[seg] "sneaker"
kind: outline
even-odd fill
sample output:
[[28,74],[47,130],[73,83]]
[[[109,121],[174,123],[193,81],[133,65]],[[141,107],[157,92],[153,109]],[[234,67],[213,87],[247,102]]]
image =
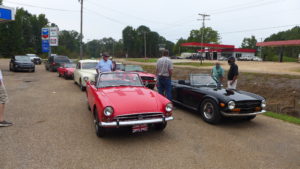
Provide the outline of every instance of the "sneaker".
[[6,127],[14,125],[13,124],[13,123],[5,121],[1,121],[0,123],[0,127]]

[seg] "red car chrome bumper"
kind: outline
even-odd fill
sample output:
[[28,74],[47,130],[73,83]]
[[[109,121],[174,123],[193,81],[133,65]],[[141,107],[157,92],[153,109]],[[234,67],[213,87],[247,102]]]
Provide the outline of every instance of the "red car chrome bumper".
[[99,122],[99,126],[106,127],[113,127],[130,126],[144,124],[145,124],[162,123],[167,121],[174,120],[174,117],[170,116],[171,117],[157,118],[151,119],[137,120],[121,121],[105,122]]

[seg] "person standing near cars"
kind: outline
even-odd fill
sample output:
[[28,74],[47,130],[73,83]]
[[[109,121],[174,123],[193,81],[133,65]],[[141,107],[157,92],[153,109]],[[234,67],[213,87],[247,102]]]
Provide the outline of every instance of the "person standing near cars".
[[233,57],[229,57],[228,59],[228,63],[230,66],[229,72],[228,73],[228,77],[227,88],[232,89],[236,89],[237,83],[237,79],[239,74],[238,67],[235,63],[235,58]]
[[223,81],[224,77],[224,70],[221,66],[219,62],[216,62],[214,67],[212,68],[211,75],[214,79],[215,80],[217,81],[218,85],[221,85]]
[[159,59],[158,60],[156,66],[156,74],[158,78],[158,90],[160,94],[164,95],[170,100],[172,100],[172,95],[171,90],[172,88],[171,83],[171,79],[173,71],[173,64],[171,60],[168,56],[169,56],[169,53],[166,49],[163,53],[163,56]]
[[4,120],[4,113],[5,105],[8,100],[8,98],[5,87],[3,82],[3,78],[1,70],[0,71],[0,127],[5,127],[13,125],[13,123],[9,122]]
[[98,74],[105,72],[111,72],[113,69],[113,64],[111,60],[109,60],[109,54],[106,52],[105,51],[102,55],[102,58],[98,63],[96,67],[97,74]]

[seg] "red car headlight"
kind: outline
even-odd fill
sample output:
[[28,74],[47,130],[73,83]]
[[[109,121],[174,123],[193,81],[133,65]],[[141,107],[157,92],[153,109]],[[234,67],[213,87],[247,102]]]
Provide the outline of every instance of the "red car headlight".
[[172,103],[168,103],[165,107],[166,112],[169,112],[167,113],[172,112],[173,108],[173,107]]
[[112,115],[114,112],[113,108],[109,106],[108,106],[104,108],[103,113],[104,115],[108,117]]

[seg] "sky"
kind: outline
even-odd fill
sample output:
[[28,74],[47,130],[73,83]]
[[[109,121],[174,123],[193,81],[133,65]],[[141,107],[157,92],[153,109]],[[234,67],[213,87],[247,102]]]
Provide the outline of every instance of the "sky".
[[[205,27],[210,27],[219,32],[222,44],[240,46],[244,38],[253,35],[260,41],[266,38],[272,34],[290,29],[295,26],[300,24],[300,0],[210,0],[206,1],[202,0],[83,0],[84,4],[83,27],[83,33],[85,42],[95,39],[100,39],[106,37],[111,37],[118,40],[122,38],[122,31],[127,25],[136,28],[142,24],[157,32],[168,40],[175,42],[180,38],[188,38],[191,30],[200,28],[202,25],[201,17],[197,14],[202,13],[210,15],[205,22]],[[33,14],[45,14],[49,21],[58,25],[60,30],[73,30],[80,31],[80,3],[76,0],[4,0],[3,5],[18,8],[22,7]]]

